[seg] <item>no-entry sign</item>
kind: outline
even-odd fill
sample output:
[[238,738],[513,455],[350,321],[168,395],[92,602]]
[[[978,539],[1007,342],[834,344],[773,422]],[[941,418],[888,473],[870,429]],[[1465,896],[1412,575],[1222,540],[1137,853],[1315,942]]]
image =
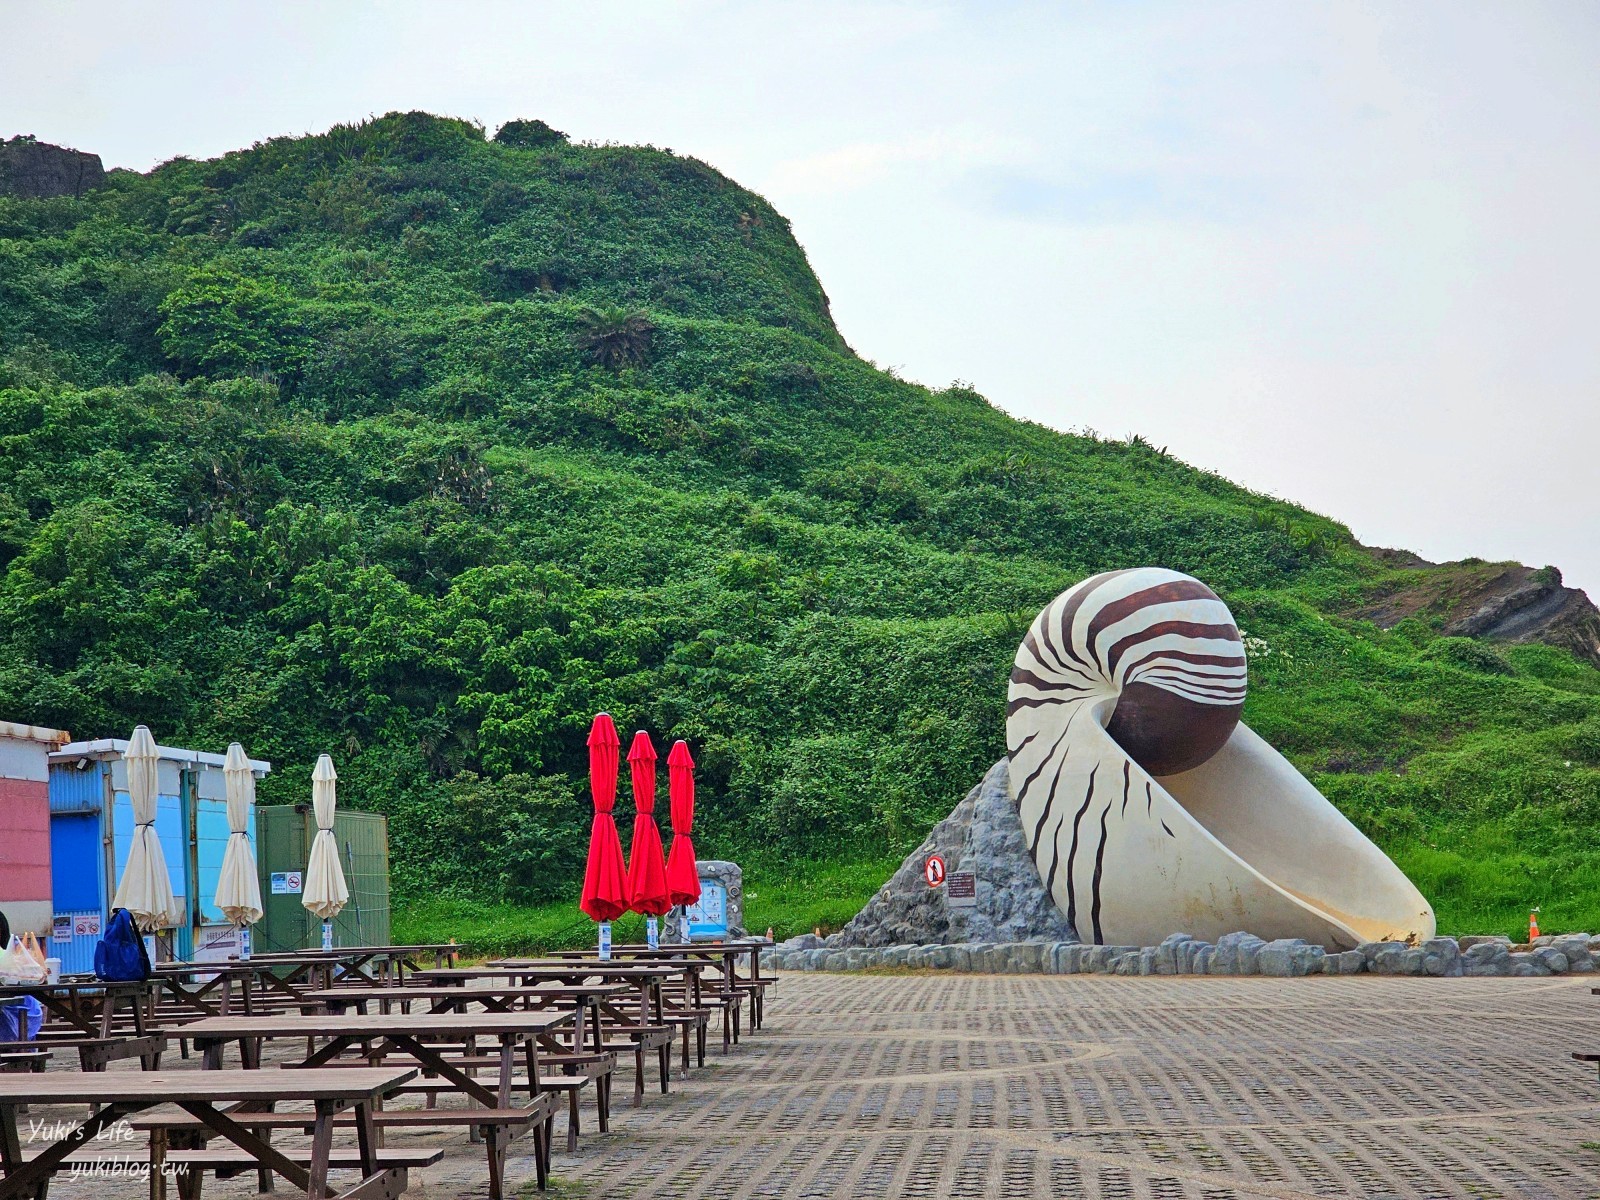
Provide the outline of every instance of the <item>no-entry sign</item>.
[[938,887],[944,883],[947,874],[945,861],[939,855],[930,855],[925,863],[924,872],[925,879],[930,887]]

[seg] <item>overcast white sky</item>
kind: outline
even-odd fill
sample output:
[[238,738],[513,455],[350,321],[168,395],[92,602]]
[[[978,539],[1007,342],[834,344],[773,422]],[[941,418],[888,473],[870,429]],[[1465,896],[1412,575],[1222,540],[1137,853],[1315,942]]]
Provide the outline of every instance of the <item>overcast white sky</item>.
[[1473,555],[1554,564],[1600,599],[1596,449],[1600,418],[1600,6],[1589,3],[1082,5],[914,4],[141,3],[0,2],[0,137],[21,131],[99,153],[107,165],[144,169],[173,155],[208,157],[271,135],[309,131],[391,109],[422,109],[498,123],[539,116],[580,139],[651,143],[702,158],[767,197],[794,222],[849,342],[863,355],[933,386],[966,379],[1006,410],[1059,427],[1142,434],[1187,460],[1342,519],[1367,543],[1408,547],[1437,560]]

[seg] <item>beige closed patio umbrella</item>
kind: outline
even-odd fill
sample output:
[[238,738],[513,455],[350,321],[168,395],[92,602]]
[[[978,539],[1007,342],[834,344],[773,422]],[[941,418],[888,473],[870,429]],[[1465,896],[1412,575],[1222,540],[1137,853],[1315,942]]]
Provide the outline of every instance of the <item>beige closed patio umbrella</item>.
[[154,826],[157,814],[159,781],[157,748],[149,729],[141,724],[134,731],[123,756],[135,826],[126,863],[113,900],[113,907],[125,908],[142,931],[147,932],[175,926],[180,916],[163,852]]
[[338,853],[337,841],[333,832],[336,810],[336,773],[329,755],[321,754],[313,772],[313,808],[318,827],[309,855],[303,886],[302,905],[323,920],[323,949],[332,949],[332,922],[348,901],[350,895]]
[[255,799],[255,777],[242,746],[236,741],[229,746],[224,765],[226,805],[230,831],[218,880],[215,902],[226,918],[240,929],[240,958],[250,958],[250,926],[261,919],[263,910],[255,857],[248,833],[250,813]]

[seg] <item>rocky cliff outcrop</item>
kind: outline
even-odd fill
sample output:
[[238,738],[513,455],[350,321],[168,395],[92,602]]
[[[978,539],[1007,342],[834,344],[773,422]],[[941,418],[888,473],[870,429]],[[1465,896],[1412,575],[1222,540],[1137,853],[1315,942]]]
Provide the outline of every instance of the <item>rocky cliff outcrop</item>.
[[104,183],[106,174],[98,155],[40,142],[25,134],[0,143],[0,193],[26,198],[77,197]]
[[1414,579],[1375,597],[1350,613],[1372,621],[1383,629],[1411,616],[1437,623],[1443,634],[1516,644],[1536,641],[1564,648],[1600,667],[1600,612],[1583,591],[1564,586],[1559,569],[1548,566],[1536,569],[1517,563],[1486,563],[1474,560],[1443,564],[1431,564],[1406,551],[1374,550],[1374,555],[1389,563],[1416,571]]

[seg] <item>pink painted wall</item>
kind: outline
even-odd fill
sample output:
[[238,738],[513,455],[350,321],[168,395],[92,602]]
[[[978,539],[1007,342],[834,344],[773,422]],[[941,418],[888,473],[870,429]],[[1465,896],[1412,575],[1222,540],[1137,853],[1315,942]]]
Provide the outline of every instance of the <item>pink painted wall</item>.
[[52,894],[48,782],[0,777],[0,901],[48,901]]

